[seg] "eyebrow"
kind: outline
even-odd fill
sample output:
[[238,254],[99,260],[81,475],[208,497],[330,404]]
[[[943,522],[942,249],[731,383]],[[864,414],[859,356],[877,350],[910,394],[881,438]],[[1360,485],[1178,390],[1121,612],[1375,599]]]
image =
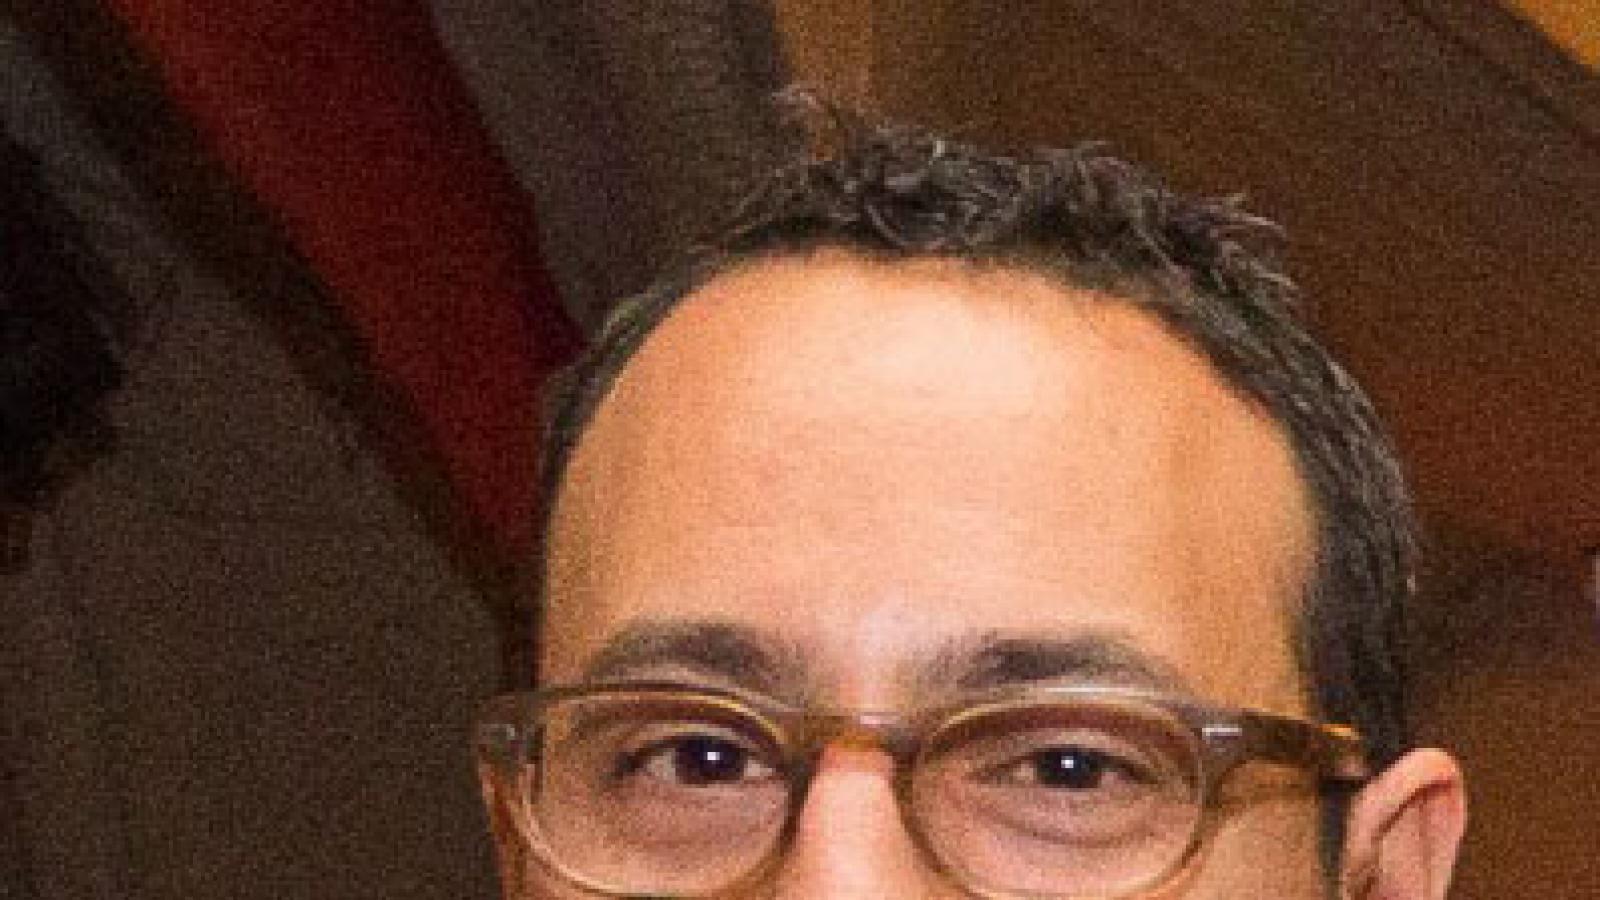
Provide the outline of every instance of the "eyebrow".
[[[919,694],[965,693],[1038,683],[1066,681],[1148,689],[1185,694],[1193,691],[1176,667],[1139,647],[1131,637],[1114,631],[1094,630],[1060,636],[990,632],[949,640],[918,660],[910,672],[912,688]],[[804,655],[797,647],[758,629],[728,622],[667,620],[632,623],[613,636],[588,662],[582,674],[589,683],[681,674],[798,703],[810,694]]]
[[990,632],[952,642],[939,649],[919,670],[916,680],[919,689],[968,692],[1044,682],[1068,681],[1140,688],[1188,694],[1191,687],[1175,666],[1140,648],[1130,637],[1116,632],[1095,630],[1058,637]]
[[692,676],[775,697],[790,698],[801,694],[804,669],[798,649],[753,628],[719,621],[647,621],[630,624],[607,641],[584,668],[584,679],[593,682],[636,679],[669,670],[686,670]]

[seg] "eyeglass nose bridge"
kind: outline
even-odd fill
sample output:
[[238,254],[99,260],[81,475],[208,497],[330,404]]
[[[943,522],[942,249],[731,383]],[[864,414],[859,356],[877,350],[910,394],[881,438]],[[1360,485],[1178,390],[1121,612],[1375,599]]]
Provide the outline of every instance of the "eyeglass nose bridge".
[[923,742],[918,728],[899,715],[886,712],[825,710],[808,712],[788,724],[794,741],[793,751],[805,761],[807,769],[813,768],[823,751],[830,747],[853,751],[875,751],[887,754],[901,772],[915,759]]

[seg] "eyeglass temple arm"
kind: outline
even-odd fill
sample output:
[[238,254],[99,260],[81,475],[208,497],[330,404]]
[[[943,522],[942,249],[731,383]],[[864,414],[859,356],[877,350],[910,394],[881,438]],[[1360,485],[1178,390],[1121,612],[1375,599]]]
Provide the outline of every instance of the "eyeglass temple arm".
[[1239,716],[1237,737],[1244,757],[1306,768],[1326,780],[1342,782],[1361,782],[1372,776],[1363,742],[1353,729],[1338,725],[1322,725],[1260,713],[1246,712]]

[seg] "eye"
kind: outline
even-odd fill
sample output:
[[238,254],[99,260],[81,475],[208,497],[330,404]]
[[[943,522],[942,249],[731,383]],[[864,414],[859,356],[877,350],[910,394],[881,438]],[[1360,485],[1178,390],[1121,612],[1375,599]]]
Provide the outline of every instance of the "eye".
[[771,779],[778,775],[775,767],[761,760],[754,749],[730,737],[704,733],[686,733],[653,740],[621,757],[616,773],[623,777],[641,775],[662,782],[687,786],[729,785]]
[[1035,749],[1021,757],[991,767],[982,773],[985,780],[997,783],[1083,791],[1106,788],[1113,781],[1148,783],[1152,775],[1138,764],[1103,751],[1083,746],[1066,746]]

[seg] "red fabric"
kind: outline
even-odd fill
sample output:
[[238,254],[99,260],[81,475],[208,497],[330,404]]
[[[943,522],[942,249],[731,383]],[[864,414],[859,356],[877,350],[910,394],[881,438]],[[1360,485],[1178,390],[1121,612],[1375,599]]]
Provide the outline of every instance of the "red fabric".
[[537,394],[540,380],[574,351],[578,341],[538,260],[531,226],[514,180],[495,154],[469,99],[435,37],[426,3],[396,0],[109,0],[110,6],[159,65],[172,96],[235,176],[273,213],[340,303],[380,378],[410,401],[467,514],[482,522],[503,550],[516,553],[531,536]]

